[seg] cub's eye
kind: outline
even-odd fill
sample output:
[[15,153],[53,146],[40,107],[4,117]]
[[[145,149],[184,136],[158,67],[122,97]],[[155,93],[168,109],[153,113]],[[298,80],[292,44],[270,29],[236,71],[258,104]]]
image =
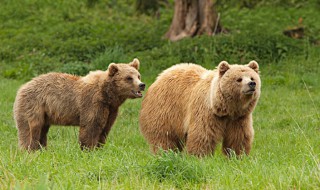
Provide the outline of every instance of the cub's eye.
[[133,78],[129,76],[125,78],[127,79],[125,80],[132,81],[133,79]]
[[251,78],[252,82],[254,79],[252,76]]
[[241,82],[242,80],[242,78],[238,78],[237,81],[237,82]]
[[139,81],[141,78],[140,74],[138,77]]

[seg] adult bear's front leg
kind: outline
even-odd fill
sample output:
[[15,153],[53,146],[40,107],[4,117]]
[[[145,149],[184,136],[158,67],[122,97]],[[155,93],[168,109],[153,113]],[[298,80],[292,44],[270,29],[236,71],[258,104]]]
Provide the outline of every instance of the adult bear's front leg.
[[223,140],[223,146],[222,144],[224,155],[225,153],[228,157],[229,156],[233,155],[233,150],[237,156],[238,156],[244,153],[248,155],[250,152],[253,140],[254,134],[254,132],[252,124],[252,116],[251,114],[247,116],[238,120],[232,121],[227,125],[224,135]]

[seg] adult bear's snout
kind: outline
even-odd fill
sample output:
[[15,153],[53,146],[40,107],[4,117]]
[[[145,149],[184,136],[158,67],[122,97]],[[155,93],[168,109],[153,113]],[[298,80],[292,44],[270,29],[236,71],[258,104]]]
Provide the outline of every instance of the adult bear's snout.
[[256,86],[256,82],[252,81],[248,83],[248,84],[251,89],[255,89]]

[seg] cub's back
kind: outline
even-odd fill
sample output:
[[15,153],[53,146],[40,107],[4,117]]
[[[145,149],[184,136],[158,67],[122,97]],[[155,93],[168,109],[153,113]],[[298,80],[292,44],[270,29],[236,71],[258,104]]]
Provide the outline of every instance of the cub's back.
[[47,73],[49,74],[44,74],[37,77],[28,82],[21,87],[18,92],[18,95],[22,93],[25,98],[32,97],[32,100],[33,99],[37,97],[41,97],[44,95],[54,95],[54,94],[63,96],[67,91],[73,89],[76,81],[80,78],[78,77],[73,75],[61,73]]
[[35,110],[44,109],[51,114],[55,113],[59,110],[64,110],[65,113],[69,113],[71,108],[76,106],[76,96],[74,95],[74,91],[77,87],[76,86],[76,82],[78,81],[79,77],[72,75],[61,73],[47,73],[39,76],[33,79],[22,86],[18,91],[15,102],[14,107],[14,111],[15,115],[20,114],[34,113]]

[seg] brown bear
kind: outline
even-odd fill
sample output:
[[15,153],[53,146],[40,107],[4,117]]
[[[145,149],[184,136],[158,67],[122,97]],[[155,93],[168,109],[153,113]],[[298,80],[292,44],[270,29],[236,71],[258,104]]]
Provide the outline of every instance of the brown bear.
[[63,73],[50,73],[38,76],[24,85],[18,90],[14,106],[14,117],[18,131],[19,145],[22,149],[36,150],[47,146],[47,135],[50,125],[80,126],[79,141],[82,149],[85,148],[91,149],[103,145],[110,130],[117,116],[119,107],[126,99],[141,98],[142,92],[145,88],[145,84],[141,82],[140,75],[138,71],[140,63],[138,59],[134,59],[131,63],[127,64],[122,63],[120,64],[111,63],[106,71],[96,71],[90,72],[87,76],[81,77]]
[[207,70],[199,65],[183,63],[171,67],[158,76],[157,80],[150,86],[143,100],[140,115],[140,130],[149,144],[152,151],[155,153],[160,149],[166,150],[171,149],[182,150],[185,145],[186,151],[190,154],[200,156],[208,155],[213,153],[217,145],[221,140],[224,154],[229,155],[234,152],[238,155],[243,153],[249,154],[253,140],[254,132],[252,122],[252,113],[257,103],[260,96],[260,88],[261,84],[259,74],[259,67],[257,62],[252,61],[247,65],[230,65],[226,62],[222,61],[215,70]]

